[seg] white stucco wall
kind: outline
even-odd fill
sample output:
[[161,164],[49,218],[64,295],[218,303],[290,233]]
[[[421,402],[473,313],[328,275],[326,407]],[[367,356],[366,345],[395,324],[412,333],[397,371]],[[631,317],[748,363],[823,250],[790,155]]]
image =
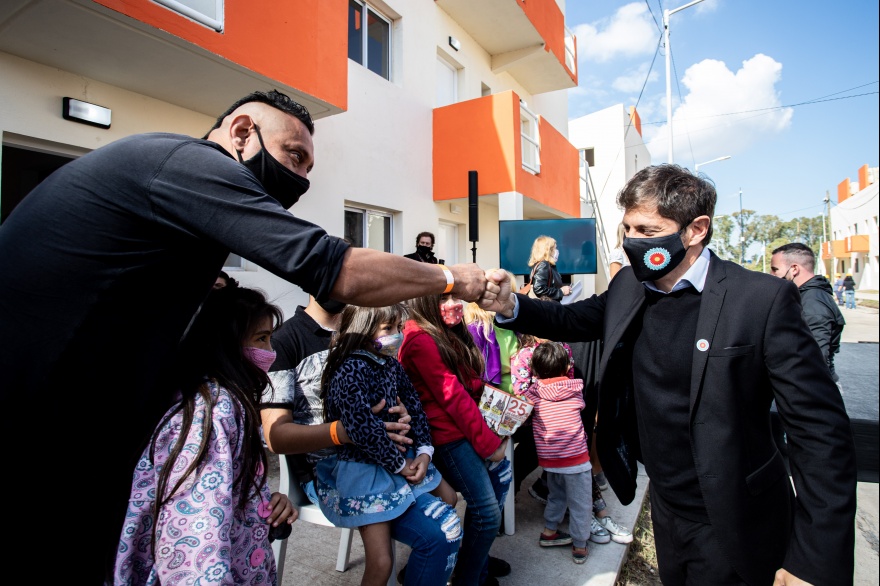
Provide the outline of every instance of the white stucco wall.
[[[869,235],[869,253],[851,253],[842,259],[833,259],[832,272],[838,272],[838,261],[845,260],[845,270],[851,270],[858,290],[877,290],[880,285],[880,267],[878,261],[878,210],[880,210],[880,199],[878,195],[880,184],[875,182],[830,209],[831,240],[842,240],[854,235]],[[878,177],[877,169],[873,168],[873,177]]]
[[[462,263],[473,258],[467,230],[468,214],[467,199],[434,203],[432,173],[444,171],[433,167],[433,111],[436,93],[436,59],[443,52],[458,68],[458,102],[482,96],[483,83],[494,93],[513,90],[564,135],[567,131],[567,99],[564,90],[533,97],[509,73],[492,73],[490,55],[471,38],[460,25],[434,3],[393,0],[371,3],[392,19],[392,81],[385,80],[358,64],[349,60],[348,111],[316,121],[314,170],[310,173],[311,189],[291,211],[300,217],[319,224],[332,234],[342,236],[346,203],[393,213],[392,253],[401,254],[413,252],[415,235],[424,229],[439,234],[440,221],[459,227],[454,256]],[[136,132],[167,131],[201,137],[213,123],[213,118],[131,92],[0,52],[0,129],[5,143],[26,145],[65,154],[80,154]],[[247,262],[234,276],[244,285],[264,289],[289,315],[308,298],[300,289]],[[486,268],[498,265],[498,217],[497,196],[481,197],[477,262]],[[64,95],[112,108],[112,127],[105,130],[65,120],[60,115]],[[449,35],[458,38],[462,48],[455,52],[448,44]]]
[[590,170],[593,186],[597,195],[599,209],[605,229],[605,234],[609,247],[615,247],[617,227],[623,216],[623,211],[618,208],[616,202],[617,193],[635,173],[651,164],[650,154],[641,136],[633,125],[625,132],[630,118],[625,107],[621,103],[569,121],[569,139],[577,149],[595,148],[595,164]]

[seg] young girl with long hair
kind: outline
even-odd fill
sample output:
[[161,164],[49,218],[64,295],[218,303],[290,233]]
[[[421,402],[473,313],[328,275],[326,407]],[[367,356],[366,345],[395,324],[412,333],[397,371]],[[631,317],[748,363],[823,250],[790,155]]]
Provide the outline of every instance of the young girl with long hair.
[[[351,443],[339,447],[337,453],[319,461],[316,468],[319,507],[331,522],[341,527],[358,527],[365,547],[366,564],[362,585],[384,585],[391,574],[391,538],[395,539],[412,547],[405,575],[405,585],[445,585],[454,567],[461,540],[461,524],[454,508],[430,492],[443,489],[441,477],[431,462],[434,452],[427,420],[417,393],[396,357],[403,337],[401,332],[406,312],[404,304],[378,308],[349,306],[343,311],[339,330],[331,345],[322,377],[325,420],[338,420],[345,426]],[[412,445],[404,455],[386,433],[384,421],[397,418],[386,409],[376,415],[370,407],[384,399],[387,405],[396,405],[398,397],[411,417]]]
[[408,301],[411,317],[404,329],[404,340],[398,357],[418,392],[428,420],[435,449],[435,464],[448,482],[467,501],[463,541],[453,579],[455,585],[497,584],[496,578],[510,573],[510,565],[493,557],[490,565],[489,551],[501,524],[501,509],[511,480],[510,463],[504,458],[507,439],[502,439],[487,426],[477,404],[483,389],[483,359],[464,323],[462,302],[449,295],[430,295]]
[[[519,340],[515,332],[502,328],[497,327],[494,322],[494,313],[482,309],[475,301],[464,305],[464,320],[471,335],[483,358],[485,371],[484,376],[485,381],[508,392],[512,392],[511,367],[511,359],[519,349]],[[511,273],[505,270],[511,283],[512,290],[516,290],[516,277]]]
[[210,292],[181,345],[177,362],[176,380],[180,400],[165,414],[135,469],[129,506],[115,564],[115,584],[138,585],[174,583],[276,584],[276,567],[270,544],[270,531],[295,520],[298,514],[284,494],[271,493],[266,481],[267,462],[259,431],[260,419],[257,409],[263,388],[270,382],[266,372],[274,359],[270,339],[282,318],[281,309],[269,303],[260,291],[241,287],[229,286]]

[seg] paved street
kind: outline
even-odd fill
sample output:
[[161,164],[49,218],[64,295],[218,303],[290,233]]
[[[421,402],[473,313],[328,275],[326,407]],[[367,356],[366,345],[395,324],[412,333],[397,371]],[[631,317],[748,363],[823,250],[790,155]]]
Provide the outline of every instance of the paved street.
[[[880,317],[877,310],[859,306],[855,309],[840,308],[847,322],[842,337],[841,350],[835,361],[836,369],[841,379],[844,402],[851,419],[867,419],[878,420],[878,351]],[[880,494],[877,483],[859,482],[857,489],[856,540],[854,585],[859,586],[876,586],[878,581],[877,569],[880,562],[880,544],[878,540],[878,505]]]

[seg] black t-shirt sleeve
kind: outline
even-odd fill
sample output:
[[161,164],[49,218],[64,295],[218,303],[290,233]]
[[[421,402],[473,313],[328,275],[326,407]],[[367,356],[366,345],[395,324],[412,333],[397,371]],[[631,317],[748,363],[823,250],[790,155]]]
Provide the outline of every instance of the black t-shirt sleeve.
[[148,192],[155,220],[175,230],[182,230],[216,243],[322,299],[327,297],[338,275],[347,245],[342,239],[328,235],[321,227],[294,216],[264,191],[252,173],[209,141],[184,143],[172,151],[159,167],[149,183]]

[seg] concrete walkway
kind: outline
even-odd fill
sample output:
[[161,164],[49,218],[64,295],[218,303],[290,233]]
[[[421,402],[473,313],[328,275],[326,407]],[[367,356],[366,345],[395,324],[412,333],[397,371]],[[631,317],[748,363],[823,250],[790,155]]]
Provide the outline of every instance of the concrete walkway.
[[[564,586],[614,586],[629,546],[615,543],[589,545],[589,558],[584,565],[576,565],[572,560],[570,547],[542,548],[538,545],[538,537],[543,527],[543,505],[528,495],[527,489],[541,473],[539,468],[523,482],[523,487],[517,497],[515,531],[513,535],[503,535],[496,538],[491,551],[492,555],[508,561],[512,567],[512,575],[500,579],[501,586],[530,586],[543,583]],[[348,568],[345,572],[335,571],[336,557],[340,535],[340,530],[297,521],[294,525],[289,540],[281,586],[305,586],[359,585],[364,567],[364,553],[359,534],[355,533]],[[641,467],[636,498],[628,507],[621,505],[611,490],[604,491],[603,495],[613,518],[619,523],[632,529],[640,512],[648,480]],[[270,455],[270,486],[277,487],[277,458]],[[410,548],[397,543],[398,569],[405,564]],[[457,511],[464,518],[465,504],[460,503]],[[561,528],[566,529],[567,518]]]
[[[880,564],[880,540],[878,540],[878,503],[880,503],[880,490],[877,483],[860,482],[857,486],[857,507],[855,525],[855,561],[854,586],[876,586],[878,582],[878,564]],[[847,387],[859,383],[872,393],[872,397],[868,397],[867,401],[872,403],[873,413],[877,413],[878,397],[878,374],[877,345],[880,340],[880,310],[858,306],[854,309],[840,308],[847,323],[842,334],[842,344],[858,344],[863,353],[873,351],[872,355],[867,362],[863,362],[859,372],[847,378],[844,371],[840,371],[846,403],[848,395]],[[847,404],[848,412],[851,406]]]

